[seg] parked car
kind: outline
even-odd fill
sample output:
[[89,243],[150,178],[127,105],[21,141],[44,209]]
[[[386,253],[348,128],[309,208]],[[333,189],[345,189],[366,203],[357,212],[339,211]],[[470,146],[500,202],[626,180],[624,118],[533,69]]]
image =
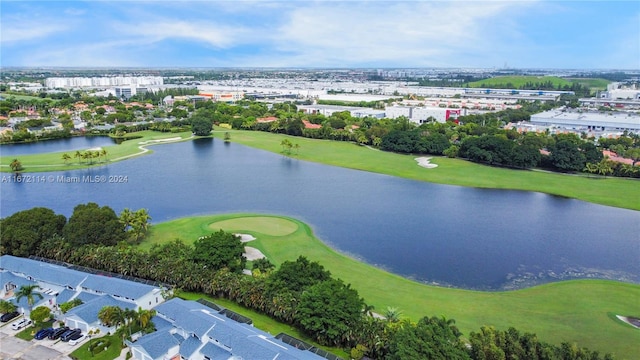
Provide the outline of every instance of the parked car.
[[40,330],[35,334],[34,339],[39,340],[41,340],[45,338],[55,330],[52,328],[46,328]]
[[11,328],[14,330],[18,330],[31,324],[32,322],[31,320],[26,318],[23,318],[11,324]]
[[63,342],[67,342],[72,339],[71,338],[71,337],[77,334],[81,334],[81,330],[77,328],[75,329],[71,329],[67,331],[60,336],[60,338]]
[[0,321],[3,322],[7,322],[11,320],[20,315],[19,313],[14,311],[15,312],[7,313],[6,313],[1,316],[0,317]]
[[59,338],[62,334],[68,330],[69,330],[69,327],[63,327],[59,328],[56,328],[52,333],[48,335],[48,339],[53,340],[55,340]]
[[85,334],[79,333],[77,334],[72,336],[70,340],[69,341],[69,345],[73,346],[83,341],[87,338],[87,335]]

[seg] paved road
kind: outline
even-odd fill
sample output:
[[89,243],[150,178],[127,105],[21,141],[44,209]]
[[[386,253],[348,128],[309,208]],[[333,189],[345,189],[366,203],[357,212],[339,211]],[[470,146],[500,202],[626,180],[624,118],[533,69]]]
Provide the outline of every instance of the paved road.
[[59,341],[44,340],[38,341],[37,340],[27,341],[18,338],[14,336],[18,331],[11,330],[10,323],[4,323],[0,328],[0,360],[72,360],[67,355],[76,349],[67,343]]

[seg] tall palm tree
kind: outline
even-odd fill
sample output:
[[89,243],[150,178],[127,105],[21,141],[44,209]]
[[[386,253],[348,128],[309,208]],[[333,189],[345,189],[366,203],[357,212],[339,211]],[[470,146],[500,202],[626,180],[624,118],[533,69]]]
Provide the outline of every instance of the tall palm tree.
[[36,298],[43,299],[43,295],[35,291],[36,289],[40,289],[39,285],[24,285],[19,288],[14,294],[16,297],[16,301],[19,302],[22,298],[26,298],[29,308],[29,312],[31,312],[33,306],[36,302]]
[[143,330],[148,328],[147,327],[152,324],[151,320],[156,314],[156,310],[150,309],[152,310],[144,310],[140,307],[139,306],[138,313],[138,321],[140,326]]
[[102,149],[100,152],[100,153],[104,158],[106,162],[107,159],[107,155],[108,153],[106,149]]
[[68,162],[71,158],[71,156],[66,153],[65,152],[62,156],[62,158],[65,164],[69,163]]
[[81,161],[83,158],[82,154],[79,150],[74,154],[74,158],[77,158],[81,163]]
[[17,173],[22,170],[23,170],[23,167],[21,163],[18,159],[13,159],[11,163],[10,162],[10,167],[13,171]]

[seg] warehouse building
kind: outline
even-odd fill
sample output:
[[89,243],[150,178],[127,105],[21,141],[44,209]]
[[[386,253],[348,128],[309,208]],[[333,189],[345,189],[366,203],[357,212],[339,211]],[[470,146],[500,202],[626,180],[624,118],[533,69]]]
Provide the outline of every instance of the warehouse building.
[[622,131],[626,130],[634,132],[640,132],[640,116],[633,113],[611,112],[601,113],[603,112],[589,112],[567,111],[563,109],[556,109],[532,115],[530,121],[532,124],[548,126],[560,126],[568,129],[594,131]]

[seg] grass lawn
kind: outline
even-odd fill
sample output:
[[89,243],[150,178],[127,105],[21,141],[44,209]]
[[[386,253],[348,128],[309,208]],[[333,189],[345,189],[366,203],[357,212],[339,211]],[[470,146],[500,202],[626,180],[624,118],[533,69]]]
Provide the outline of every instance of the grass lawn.
[[2,92],[0,95],[2,97],[5,99],[9,99],[13,98],[16,100],[34,100],[45,101],[49,101],[53,103],[56,103],[60,100],[48,98],[41,98],[37,96],[19,95],[8,93]]
[[[94,159],[91,164],[85,160],[80,160],[74,157],[75,152],[62,152],[26,155],[21,155],[17,158],[23,165],[25,173],[32,172],[61,171],[66,170],[82,169],[94,166],[103,166],[111,163],[147,153],[148,154],[153,152],[148,148],[140,148],[140,146],[159,144],[174,139],[177,141],[182,141],[191,137],[191,132],[170,133],[166,133],[151,131],[142,131],[129,134],[137,137],[125,141],[118,145],[114,145],[103,147],[107,152],[108,156]],[[9,165],[16,156],[4,156],[0,158],[0,171],[5,172],[11,172]],[[71,158],[66,164],[62,158],[63,153],[67,153]]]
[[485,292],[435,287],[412,281],[360,262],[334,251],[315,237],[307,225],[295,219],[274,215],[274,223],[282,227],[297,229],[288,235],[273,235],[273,225],[264,225],[269,216],[246,214],[227,214],[178,219],[152,226],[148,237],[140,247],[148,248],[155,243],[161,243],[179,238],[190,244],[200,236],[208,234],[214,229],[251,234],[256,237],[249,245],[258,248],[276,265],[288,260],[294,260],[301,255],[320,263],[335,276],[352,285],[366,301],[381,312],[389,306],[399,308],[406,317],[416,320],[424,316],[442,315],[454,319],[461,330],[467,335],[472,331],[478,331],[482,325],[491,325],[502,330],[512,326],[523,332],[537,333],[541,340],[557,344],[565,341],[574,342],[597,351],[615,353],[618,359],[640,359],[640,347],[636,346],[640,331],[613,319],[613,315],[639,316],[640,286],[612,281],[596,280],[581,280],[558,282],[515,291],[501,292]]
[[322,346],[316,343],[300,332],[295,328],[289,325],[277,321],[263,314],[237,304],[227,299],[213,298],[209,296],[197,293],[187,292],[180,292],[178,296],[183,299],[188,300],[197,300],[202,298],[215,303],[223,307],[248,317],[253,321],[253,325],[259,329],[267,332],[274,336],[280,333],[285,333],[296,338],[304,341],[322,349],[344,358],[348,358],[350,356],[341,349]]
[[541,83],[549,81],[553,83],[554,87],[567,85],[571,86],[572,82],[562,78],[553,76],[499,76],[468,83],[468,87],[491,87],[495,85],[503,85],[509,83],[513,84],[513,87],[517,89],[529,82],[534,83]]
[[[91,359],[94,360],[112,360],[116,358],[120,355],[122,348],[122,338],[118,335],[114,334],[109,336],[95,337],[94,338],[85,340],[80,346],[80,347],[71,353],[70,355],[72,359],[87,360]],[[92,342],[98,341],[98,339],[111,339],[111,345],[107,348],[108,349],[94,355],[89,351],[89,347]]]
[[277,153],[282,153],[281,141],[286,138],[294,144],[300,144],[299,152],[290,156],[303,160],[401,177],[420,181],[483,188],[523,190],[541,192],[606,205],[636,210],[640,210],[640,182],[634,179],[589,177],[581,175],[568,175],[539,171],[506,169],[482,165],[463,160],[443,157],[433,157],[431,162],[438,165],[437,169],[428,169],[418,166],[414,155],[406,155],[380,151],[348,142],[311,139],[256,131],[225,130],[213,132],[215,137],[223,138],[225,131],[230,133],[232,142]]
[[597,90],[607,90],[607,85],[611,83],[611,81],[605,79],[599,78],[567,78],[569,81],[582,84],[584,86],[589,87],[592,91]]
[[52,327],[54,320],[50,320],[50,321],[45,322],[37,326],[30,326],[21,331],[14,336],[27,341],[31,341],[39,330]]

